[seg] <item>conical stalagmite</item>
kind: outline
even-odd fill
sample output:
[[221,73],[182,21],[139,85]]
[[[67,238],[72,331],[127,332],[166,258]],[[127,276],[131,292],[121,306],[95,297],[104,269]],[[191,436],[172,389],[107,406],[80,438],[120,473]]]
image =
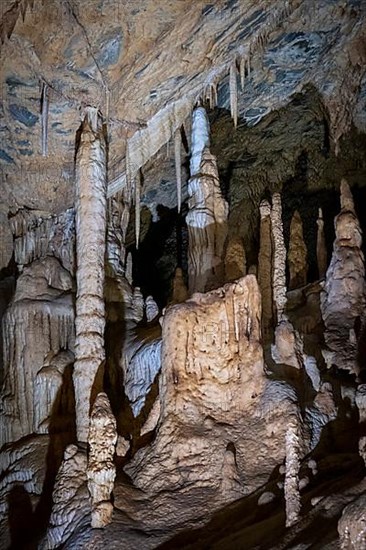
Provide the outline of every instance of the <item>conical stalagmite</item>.
[[296,420],[292,420],[286,433],[286,468],[284,488],[286,507],[286,527],[290,527],[298,521],[301,507],[300,499],[299,482],[300,458],[299,434]]
[[246,258],[245,251],[242,238],[237,236],[233,236],[229,238],[228,243],[226,248],[225,259],[225,282],[231,282],[242,277],[246,274]]
[[178,266],[175,271],[175,274],[173,279],[171,303],[174,304],[185,302],[189,297],[187,288],[184,280],[183,273],[182,269]]
[[262,300],[262,319],[264,332],[268,331],[272,324],[273,314],[272,291],[272,247],[271,224],[271,207],[268,201],[264,200],[260,203],[260,246],[258,260],[258,282],[261,290]]
[[290,227],[290,236],[288,258],[289,274],[290,278],[289,285],[289,290],[306,285],[307,279],[307,272],[308,268],[307,259],[307,249],[303,235],[303,225],[299,212],[296,210],[293,215]]
[[76,162],[76,230],[77,265],[76,278],[77,282],[75,361],[73,378],[75,390],[77,436],[79,441],[86,442],[89,428],[89,413],[98,384],[97,377],[105,359],[104,342],[105,314],[104,291],[106,236],[106,146],[101,117],[96,109],[89,109],[82,126],[81,139]]
[[193,112],[192,135],[191,176],[188,186],[189,202],[188,200],[189,211],[186,217],[189,241],[188,258],[188,267],[189,289],[190,294],[197,292],[204,292],[219,286],[224,280],[224,249],[226,242],[227,230],[228,205],[222,196],[219,181],[216,159],[209,151],[209,129],[207,115],[204,109],[200,107]]
[[362,244],[362,234],[358,218],[355,212],[352,195],[347,182],[342,179],[341,188],[341,211],[335,219],[335,230],[336,236],[331,261],[327,271],[324,286],[324,291],[321,295],[321,310],[325,328],[325,340],[327,349],[323,350],[323,354],[328,367],[334,366],[358,374],[359,368],[357,359],[358,349],[358,340],[362,327],[366,301],[365,275],[364,258],[361,248]]
[[324,228],[324,222],[322,210],[320,207],[318,212],[317,227],[318,225],[317,234],[317,246],[316,251],[317,255],[317,259],[319,278],[324,278],[326,273],[327,267],[327,252],[325,239]]
[[283,233],[282,211],[281,196],[279,193],[274,193],[272,197],[271,222],[273,251],[272,257],[273,259],[273,298],[277,324],[284,318],[287,300],[286,291],[286,250]]

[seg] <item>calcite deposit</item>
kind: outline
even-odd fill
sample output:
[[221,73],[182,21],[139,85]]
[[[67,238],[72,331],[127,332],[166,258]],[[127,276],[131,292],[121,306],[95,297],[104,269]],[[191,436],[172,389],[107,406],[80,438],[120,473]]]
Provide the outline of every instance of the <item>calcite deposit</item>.
[[0,11],[0,321],[0,549],[145,549],[350,549],[365,550],[366,440],[366,306],[363,232],[366,218],[366,11],[363,1],[239,0],[143,0],[3,0]]

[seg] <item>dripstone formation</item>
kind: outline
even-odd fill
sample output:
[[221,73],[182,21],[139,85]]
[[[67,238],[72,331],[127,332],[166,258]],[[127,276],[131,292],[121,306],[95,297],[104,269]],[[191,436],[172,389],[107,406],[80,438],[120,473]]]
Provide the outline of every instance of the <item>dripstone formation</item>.
[[1,65],[0,234],[0,549],[80,550],[191,549],[366,549],[366,332],[365,317],[366,297],[363,232],[366,225],[366,11],[362,1],[338,0],[319,2],[246,0],[221,2],[136,0],[132,2],[6,0],[0,15]]

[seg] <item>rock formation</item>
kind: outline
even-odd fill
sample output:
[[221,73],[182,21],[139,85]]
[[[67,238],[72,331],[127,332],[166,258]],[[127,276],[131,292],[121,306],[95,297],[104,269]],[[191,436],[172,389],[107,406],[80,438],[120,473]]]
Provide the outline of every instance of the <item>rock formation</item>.
[[258,282],[260,287],[262,298],[262,325],[265,334],[268,331],[272,324],[273,314],[272,289],[272,244],[271,221],[271,207],[268,201],[264,200],[260,204],[260,245],[258,257]]
[[[273,469],[274,464],[285,457],[285,427],[278,419],[279,410],[296,411],[296,405],[288,396],[286,386],[277,386],[275,390],[264,374],[263,350],[260,341],[261,336],[260,323],[261,313],[259,288],[254,276],[250,275],[207,294],[196,294],[186,303],[168,307],[163,319],[162,371],[160,381],[160,415],[155,439],[151,446],[139,451],[126,469],[137,486],[151,493],[166,490],[176,490],[188,483],[194,487],[209,488],[218,492],[217,501],[238,498],[238,494],[245,494],[262,483]],[[274,440],[272,433],[276,433],[276,442],[283,440],[283,446],[273,446]],[[228,452],[235,454],[235,473],[233,457]],[[230,481],[225,478],[230,469]]]
[[271,222],[272,234],[272,241],[273,251],[272,255],[273,261],[272,282],[273,294],[273,301],[275,310],[274,315],[278,323],[284,318],[287,299],[286,296],[286,251],[283,233],[282,210],[281,195],[278,193],[274,193],[272,197]]
[[49,397],[43,396],[47,400],[46,409],[40,412],[41,404],[38,400],[39,384],[41,380],[38,375],[43,371],[44,361],[51,351],[55,356],[62,350],[74,350],[74,316],[72,290],[72,280],[69,272],[62,268],[58,260],[48,256],[25,267],[17,282],[16,292],[3,318],[4,382],[1,394],[1,407],[4,421],[0,423],[0,440],[2,444],[39,431],[43,432],[47,429],[45,424],[41,429],[40,425],[53,411],[53,407],[62,382],[59,376],[48,378]]
[[342,515],[338,523],[338,529],[340,540],[340,546],[341,550],[366,550],[366,520],[365,516],[366,502],[366,494],[364,494],[344,508]]
[[189,202],[189,211],[186,217],[189,243],[188,264],[189,291],[191,295],[195,292],[203,292],[219,286],[224,282],[224,250],[227,234],[227,227],[228,205],[221,195],[216,160],[209,150],[208,145],[208,135],[209,131],[207,117],[203,108],[195,109],[192,125],[192,141],[191,176],[188,186]]
[[320,279],[324,278],[328,267],[327,253],[324,230],[324,222],[322,210],[320,207],[318,213],[317,225],[318,229],[317,230],[317,241],[316,248],[318,268],[319,277]]
[[151,322],[157,318],[159,314],[159,309],[155,301],[152,296],[148,296],[145,301],[145,306],[146,316],[147,322]]
[[113,460],[117,440],[116,421],[111,410],[108,398],[105,393],[99,393],[95,400],[91,414],[89,434],[88,436],[89,452],[87,470],[88,487],[91,497],[91,523],[92,527],[97,528],[105,527],[111,520],[113,506],[110,500],[116,474],[116,470]]
[[359,451],[360,455],[363,459],[366,466],[366,384],[360,384],[357,389],[356,396],[356,404],[358,408],[359,414],[359,420],[360,424],[359,427],[360,431],[359,436]]
[[289,424],[286,434],[286,457],[285,478],[284,489],[286,505],[286,527],[290,527],[297,521],[298,521],[301,508],[299,486],[299,476],[300,462],[299,458],[300,454],[298,429],[296,420]]
[[173,304],[185,302],[188,298],[188,290],[186,286],[184,281],[182,269],[178,266],[175,271],[175,275],[174,275],[171,301]]
[[227,245],[225,255],[225,282],[231,282],[242,277],[246,275],[246,260],[245,251],[242,239],[239,237],[229,237]]
[[77,156],[77,166],[76,179],[77,191],[76,214],[76,241],[77,263],[76,279],[77,283],[76,316],[75,323],[76,331],[74,377],[76,405],[77,435],[79,441],[87,442],[90,408],[98,390],[100,372],[105,357],[104,344],[105,311],[104,298],[104,270],[106,227],[106,172],[105,141],[100,114],[95,110],[89,109],[82,126],[81,139]]
[[307,281],[307,272],[308,268],[307,259],[307,249],[303,235],[303,227],[301,217],[298,211],[296,210],[293,215],[290,227],[290,235],[288,257],[287,257],[289,269],[289,289],[293,289],[298,287],[305,286]]
[[52,497],[53,505],[48,527],[44,549],[50,550],[55,549],[66,543],[73,533],[79,529],[85,528],[90,522],[91,503],[87,485],[87,459],[86,454],[78,450],[77,445],[70,445],[65,449],[64,458],[56,478]]
[[328,367],[334,365],[340,369],[348,371],[357,375],[359,371],[357,360],[358,339],[360,334],[365,306],[365,278],[364,257],[361,249],[362,239],[362,234],[359,222],[354,207],[352,194],[346,180],[341,181],[341,211],[335,219],[335,230],[336,236],[331,261],[327,271],[324,286],[324,291],[321,296],[321,307],[322,315],[325,326],[325,336],[326,347],[323,354]]

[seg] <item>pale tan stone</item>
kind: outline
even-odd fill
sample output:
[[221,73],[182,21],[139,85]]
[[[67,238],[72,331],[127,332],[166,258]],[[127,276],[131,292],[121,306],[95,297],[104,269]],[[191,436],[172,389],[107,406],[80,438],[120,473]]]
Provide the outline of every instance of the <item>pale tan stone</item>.
[[307,259],[307,249],[303,235],[303,226],[300,213],[296,210],[293,215],[290,227],[290,236],[288,256],[287,257],[289,269],[289,290],[304,286],[307,284],[307,272],[308,268]]

